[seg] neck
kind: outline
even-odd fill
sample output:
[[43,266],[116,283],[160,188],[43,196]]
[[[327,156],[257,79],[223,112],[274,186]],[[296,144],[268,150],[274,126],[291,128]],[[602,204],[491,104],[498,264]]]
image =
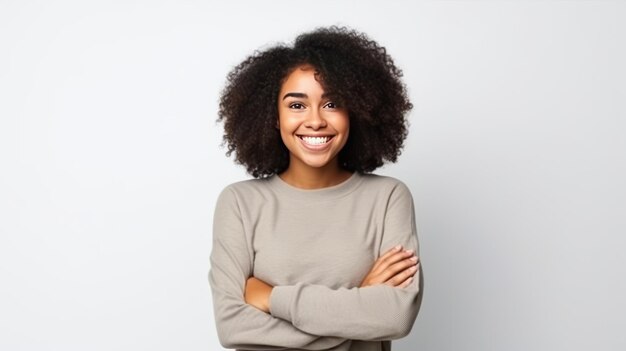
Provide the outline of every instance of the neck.
[[278,175],[285,182],[295,187],[305,189],[318,189],[333,186],[341,183],[349,178],[353,174],[350,172],[340,168],[336,162],[333,164],[329,164],[324,167],[317,168],[305,166],[301,167],[297,167],[291,163],[287,170]]

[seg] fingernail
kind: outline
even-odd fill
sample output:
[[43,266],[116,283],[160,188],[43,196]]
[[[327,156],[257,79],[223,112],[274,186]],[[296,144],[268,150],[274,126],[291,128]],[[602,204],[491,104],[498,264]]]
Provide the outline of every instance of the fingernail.
[[414,256],[410,258],[411,261],[416,262],[417,262],[417,257]]
[[413,250],[405,250],[405,252],[409,254],[413,253]]
[[394,247],[394,251],[395,249],[396,251],[401,249],[401,245],[398,245]]

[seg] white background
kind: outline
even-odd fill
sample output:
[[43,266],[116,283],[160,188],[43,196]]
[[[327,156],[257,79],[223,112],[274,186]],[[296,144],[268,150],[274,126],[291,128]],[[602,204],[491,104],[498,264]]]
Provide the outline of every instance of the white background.
[[414,195],[426,287],[422,309],[409,337],[394,343],[394,350],[623,350],[625,302],[626,154],[626,3],[615,1],[538,1],[520,2],[472,1],[231,1],[1,1],[0,13],[0,350],[219,350],[207,277],[213,207],[218,193],[226,184],[249,177],[220,149],[221,127],[215,123],[218,97],[228,71],[255,49],[291,40],[299,33],[323,25],[340,24],[364,31],[386,48],[403,70],[413,104],[410,136],[398,163],[378,171],[407,182]]

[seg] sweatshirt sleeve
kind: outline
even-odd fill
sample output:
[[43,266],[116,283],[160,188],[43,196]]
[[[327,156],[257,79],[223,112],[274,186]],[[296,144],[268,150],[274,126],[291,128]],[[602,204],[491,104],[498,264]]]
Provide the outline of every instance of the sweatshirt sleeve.
[[347,340],[337,337],[325,337],[299,330],[290,323],[266,313],[246,303],[244,297],[246,280],[251,276],[253,265],[253,254],[246,238],[236,197],[232,190],[227,187],[219,196],[215,209],[213,225],[213,243],[210,259],[209,281],[212,293],[214,313],[219,341],[226,348],[270,350],[280,350],[288,348],[296,348],[306,350],[322,350],[334,347]]
[[[415,273],[413,281],[403,289],[382,284],[360,288],[361,287],[332,289],[322,285],[303,283],[287,286],[275,286],[270,296],[270,314],[290,322],[301,331],[314,334],[361,340],[391,340],[403,337],[410,333],[421,304],[423,280],[421,268]],[[379,255],[396,245],[400,244],[406,249],[413,249],[419,258],[419,249],[415,221],[413,200],[409,190],[403,183],[398,182],[390,193],[384,218],[382,242]]]

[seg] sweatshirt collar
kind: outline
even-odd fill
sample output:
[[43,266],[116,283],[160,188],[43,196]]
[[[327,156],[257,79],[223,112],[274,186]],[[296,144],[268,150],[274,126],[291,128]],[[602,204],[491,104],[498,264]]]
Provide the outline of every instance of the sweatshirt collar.
[[304,189],[293,186],[287,183],[277,175],[273,175],[268,179],[269,183],[275,190],[291,197],[306,200],[323,200],[334,199],[346,195],[355,189],[362,179],[362,175],[358,172],[355,171],[349,178],[338,184],[328,187],[313,189]]

